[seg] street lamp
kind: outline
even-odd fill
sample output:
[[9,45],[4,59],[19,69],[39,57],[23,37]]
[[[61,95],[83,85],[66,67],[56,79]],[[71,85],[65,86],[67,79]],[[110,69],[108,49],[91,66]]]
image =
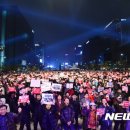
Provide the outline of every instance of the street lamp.
[[122,53],[119,55],[124,56],[124,54]]

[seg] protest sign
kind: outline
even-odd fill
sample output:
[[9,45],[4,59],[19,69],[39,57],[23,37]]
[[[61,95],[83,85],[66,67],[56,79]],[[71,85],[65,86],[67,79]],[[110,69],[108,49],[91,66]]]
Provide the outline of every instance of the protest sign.
[[126,82],[128,84],[130,84],[130,79],[127,79]]
[[67,89],[72,89],[73,87],[73,83],[67,83],[66,86]]
[[25,94],[29,91],[28,90],[27,88],[23,88],[18,92],[21,94]]
[[36,80],[32,79],[31,82],[30,87],[40,87],[40,80]]
[[19,98],[18,102],[21,103],[29,103],[30,102],[29,99],[29,95],[22,95],[24,96],[19,96]]
[[111,92],[111,88],[107,89],[106,90],[107,94],[111,94],[112,90]]
[[129,108],[129,101],[123,101],[123,108]]
[[104,90],[104,87],[98,87],[98,92],[100,92]]
[[122,86],[122,91],[128,92],[128,86]]
[[41,92],[46,92],[51,90],[51,82],[43,82],[41,85]]
[[16,92],[16,91],[15,87],[8,87],[8,92]]
[[60,92],[62,88],[62,84],[53,83],[51,87],[51,90],[56,92]]
[[105,108],[98,108],[97,111],[97,115],[100,115],[101,116],[105,114]]
[[113,83],[111,82],[107,82],[106,88],[107,87],[113,87]]
[[55,100],[53,94],[47,93],[43,93],[42,95],[42,99],[41,103],[44,104],[50,104],[54,105],[55,104]]
[[41,92],[41,88],[33,88],[33,92],[32,90],[33,94],[40,94]]

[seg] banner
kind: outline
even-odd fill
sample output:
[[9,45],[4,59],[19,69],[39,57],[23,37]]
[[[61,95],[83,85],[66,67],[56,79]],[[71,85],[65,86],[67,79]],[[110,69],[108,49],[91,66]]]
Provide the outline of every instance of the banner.
[[22,95],[24,96],[19,96],[19,98],[18,102],[21,103],[29,103],[30,102],[29,99],[29,95]]
[[51,90],[51,82],[43,82],[43,84],[41,84],[41,92],[46,92]]
[[100,115],[101,116],[105,114],[105,108],[98,108],[97,111],[97,115]]
[[66,86],[67,89],[72,89],[73,87],[73,83],[67,83]]
[[31,80],[30,88],[31,87],[40,87],[40,80],[33,80],[35,79]]
[[54,105],[55,104],[55,100],[53,94],[45,93],[42,94],[42,99],[41,103],[44,104],[50,104]]
[[53,83],[51,87],[51,90],[56,92],[60,92],[62,88],[62,84],[59,84]]

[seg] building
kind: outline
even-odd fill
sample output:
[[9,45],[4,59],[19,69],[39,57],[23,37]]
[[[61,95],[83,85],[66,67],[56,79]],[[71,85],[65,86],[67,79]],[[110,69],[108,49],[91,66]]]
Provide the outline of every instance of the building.
[[23,62],[21,61],[24,60],[28,63],[33,63],[35,58],[34,59],[35,55],[32,53],[35,47],[34,46],[33,42],[34,36],[34,32],[33,32],[31,27],[25,18],[20,11],[18,7],[14,6],[6,6],[2,5],[4,6],[0,6],[0,27],[1,25],[0,34],[0,49],[1,47],[0,54],[0,63],[1,67],[4,66],[12,66],[19,65]]

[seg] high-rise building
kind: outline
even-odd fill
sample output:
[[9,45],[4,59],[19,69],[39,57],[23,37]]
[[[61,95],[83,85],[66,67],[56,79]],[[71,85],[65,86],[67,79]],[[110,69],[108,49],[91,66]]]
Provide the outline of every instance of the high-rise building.
[[20,11],[18,7],[14,6],[0,6],[0,44],[0,63],[1,67],[4,66],[17,65],[21,64],[22,60],[26,60],[26,62],[31,62],[33,63],[34,58],[34,54],[32,53],[34,49],[33,38],[34,40],[34,34],[31,27],[25,18]]

